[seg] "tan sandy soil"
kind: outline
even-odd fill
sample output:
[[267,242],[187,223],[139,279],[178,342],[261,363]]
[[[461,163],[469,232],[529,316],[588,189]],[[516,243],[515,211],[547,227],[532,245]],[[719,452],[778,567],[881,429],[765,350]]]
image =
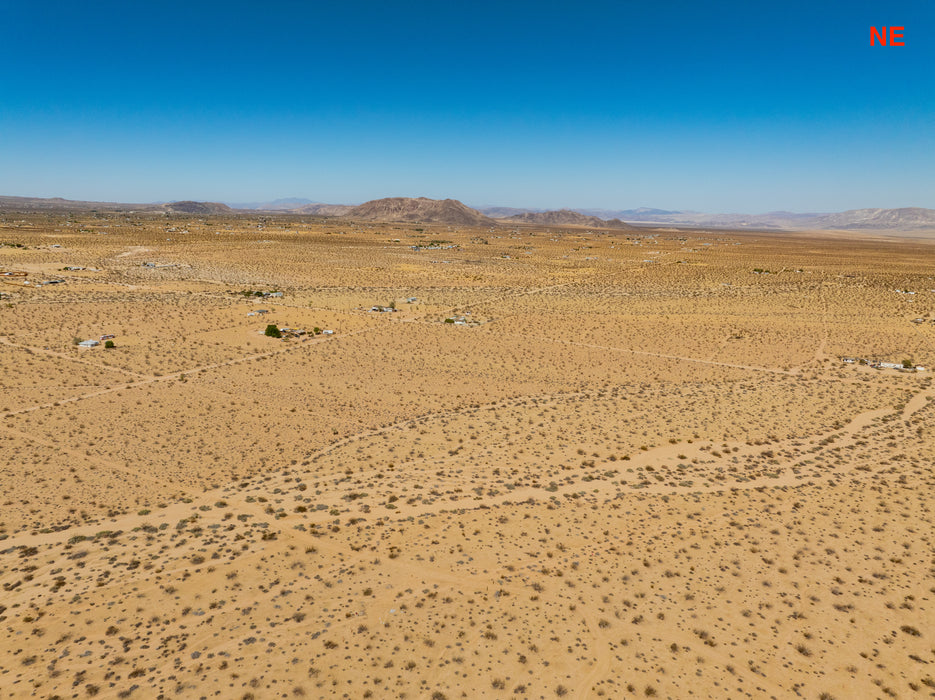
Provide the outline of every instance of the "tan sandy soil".
[[[0,586],[0,696],[14,698],[467,698],[490,697],[906,698],[935,696],[933,534],[935,391],[928,372],[902,372],[841,363],[841,356],[935,365],[935,249],[927,240],[719,231],[487,228],[243,218],[83,214],[0,217],[0,250],[0,269],[28,270],[30,280],[65,278],[59,285],[0,284]],[[268,324],[336,332],[281,340],[262,335]],[[116,348],[76,348],[74,341],[114,333]],[[244,291],[283,291],[283,297],[244,297]],[[393,314],[367,311],[393,303]]]

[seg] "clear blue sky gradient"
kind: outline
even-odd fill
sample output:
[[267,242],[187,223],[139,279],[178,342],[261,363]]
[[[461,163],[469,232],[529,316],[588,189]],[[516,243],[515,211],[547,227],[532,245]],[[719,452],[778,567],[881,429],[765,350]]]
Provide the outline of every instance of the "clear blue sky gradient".
[[[630,208],[640,206],[707,211],[831,211],[861,207],[935,206],[935,2],[928,0],[773,2],[399,2],[147,2],[0,0],[0,194],[122,201],[208,200],[257,202],[290,195],[339,204],[386,196],[453,197],[474,205]],[[870,47],[870,26],[904,25],[905,47]]]

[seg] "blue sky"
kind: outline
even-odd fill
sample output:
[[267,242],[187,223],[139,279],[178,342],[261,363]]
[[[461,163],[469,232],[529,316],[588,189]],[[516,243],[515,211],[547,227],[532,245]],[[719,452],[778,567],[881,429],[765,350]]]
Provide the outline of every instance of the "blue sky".
[[[629,208],[641,206],[708,211],[829,211],[860,207],[935,206],[935,4],[929,0],[773,2],[332,2],[146,2],[4,0],[0,2],[0,194],[128,201],[200,200],[259,201],[291,196],[348,204],[385,196],[453,197],[474,205]],[[870,47],[870,26],[903,25],[906,47]]]

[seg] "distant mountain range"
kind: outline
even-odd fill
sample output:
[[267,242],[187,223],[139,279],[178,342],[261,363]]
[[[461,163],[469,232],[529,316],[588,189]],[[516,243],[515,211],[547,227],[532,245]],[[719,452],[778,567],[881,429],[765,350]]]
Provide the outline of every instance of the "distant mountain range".
[[292,210],[289,213],[332,217],[343,216],[355,207],[351,205],[340,205],[332,204],[315,203],[308,204]]
[[651,221],[661,216],[676,215],[691,212],[683,212],[641,207],[641,208],[622,210],[592,209],[578,209],[574,210],[588,215],[595,216],[605,219],[617,218],[622,220],[638,222],[641,221]]
[[713,214],[692,212],[646,213],[638,217],[620,211],[622,219],[649,223],[716,228],[738,228],[792,230],[886,230],[909,231],[935,229],[935,210],[920,208],[899,208],[895,209],[858,209],[837,213],[797,213],[780,211],[757,215],[741,214]]
[[188,201],[179,201],[161,205],[164,211],[171,213],[178,213],[208,215],[217,215],[230,214],[235,213],[233,209],[224,203]]
[[883,209],[857,209],[835,214],[830,214],[819,216],[817,222],[820,228],[854,230],[915,229],[922,229],[935,226],[935,209],[914,208]]
[[237,203],[227,202],[230,207],[236,209],[245,209],[271,211],[299,209],[307,205],[312,205],[316,204],[313,200],[302,198],[281,198],[268,202]]
[[629,223],[656,225],[737,229],[895,231],[935,231],[935,209],[917,208],[880,209],[876,208],[858,209],[837,213],[799,213],[780,211],[754,215],[709,213],[642,208],[622,210],[592,209],[563,209],[552,211],[505,207],[470,208],[458,200],[396,197],[373,200],[359,205],[317,203],[303,198],[278,199],[271,202],[229,205],[225,203],[188,201],[140,204],[67,200],[60,198],[39,198],[0,196],[0,211],[41,212],[70,212],[107,211],[202,215],[284,214],[347,218],[366,221],[390,221],[436,223],[470,226],[533,224],[544,226],[577,226],[597,228],[630,228]]
[[537,212],[528,212],[516,214],[505,218],[505,220],[526,223],[532,223],[546,226],[567,225],[611,228],[632,229],[633,227],[617,218],[605,220],[593,215],[587,215],[573,210],[563,209],[564,210]]
[[225,214],[232,214],[236,211],[226,204],[213,202],[180,201],[167,203],[123,203],[70,200],[59,198],[40,198],[0,196],[0,211],[43,212],[73,212],[108,211],[131,212],[129,211],[212,215]]

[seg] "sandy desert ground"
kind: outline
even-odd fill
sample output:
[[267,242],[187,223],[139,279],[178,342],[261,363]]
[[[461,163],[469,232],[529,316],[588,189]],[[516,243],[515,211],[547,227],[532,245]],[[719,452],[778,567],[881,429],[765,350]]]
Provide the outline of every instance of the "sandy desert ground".
[[[935,245],[920,238],[663,229],[613,232],[525,227],[480,229],[289,218],[238,218],[88,213],[0,216],[0,270],[29,273],[0,279],[0,696],[7,698],[776,698],[847,699],[935,697],[935,385]],[[928,371],[902,371],[841,362],[843,357],[925,366]],[[268,324],[308,331],[297,338],[266,337]],[[76,342],[111,334],[116,347],[78,347]]]

